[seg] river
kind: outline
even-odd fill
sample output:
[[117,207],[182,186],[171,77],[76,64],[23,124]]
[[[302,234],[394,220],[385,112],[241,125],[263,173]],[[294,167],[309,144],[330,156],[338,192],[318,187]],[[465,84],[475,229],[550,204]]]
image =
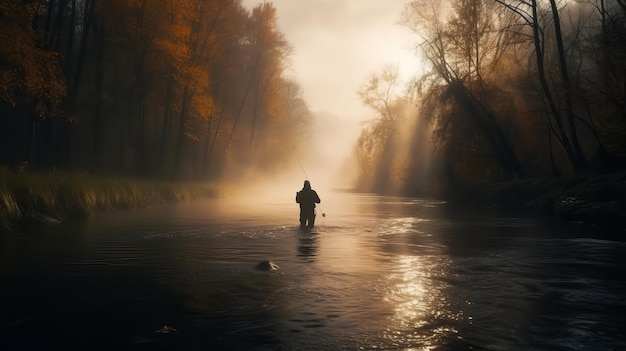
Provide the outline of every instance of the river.
[[[183,204],[101,213],[88,220],[25,228],[21,233],[3,234],[0,240],[0,350],[70,349],[199,350],[626,350],[626,245],[624,228],[605,228],[579,223],[560,224],[529,216],[514,216],[487,209],[455,208],[443,202],[414,198],[400,198],[338,192],[323,194],[314,231],[301,231],[297,226],[298,209],[290,196],[236,203],[226,199],[212,199]],[[255,264],[269,258],[281,267],[272,272],[254,270]]]

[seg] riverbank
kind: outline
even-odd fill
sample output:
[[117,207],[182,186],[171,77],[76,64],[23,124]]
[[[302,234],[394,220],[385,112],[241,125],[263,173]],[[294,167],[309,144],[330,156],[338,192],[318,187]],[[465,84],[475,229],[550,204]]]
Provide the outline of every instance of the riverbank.
[[62,221],[69,218],[86,218],[92,216],[96,211],[135,208],[167,203],[179,203],[198,198],[222,196],[222,189],[215,184],[205,183],[186,183],[140,180],[115,177],[107,177],[76,173],[48,172],[46,173],[0,173],[0,232],[9,230],[15,224],[33,221],[48,222]]
[[626,220],[626,172],[598,175],[598,174],[567,177],[548,177],[521,179],[498,183],[480,184],[469,188],[450,197],[451,202],[477,202],[483,205],[502,208],[506,210],[518,211],[553,217],[558,220],[573,221],[583,221],[597,223],[617,223]]

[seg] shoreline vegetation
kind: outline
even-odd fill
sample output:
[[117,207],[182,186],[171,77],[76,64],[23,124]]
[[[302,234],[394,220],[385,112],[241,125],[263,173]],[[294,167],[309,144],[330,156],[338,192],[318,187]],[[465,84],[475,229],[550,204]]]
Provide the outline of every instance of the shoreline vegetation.
[[[84,173],[46,172],[2,172],[0,176],[0,232],[10,231],[14,225],[31,222],[54,223],[70,219],[89,218],[99,211],[118,210],[146,207],[153,205],[183,203],[194,199],[225,196],[225,187],[215,183],[154,181],[120,177],[91,175]],[[436,197],[446,201],[452,206],[485,206],[520,213],[530,213],[559,220],[614,224],[626,220],[626,171],[612,174],[563,177],[538,177],[501,182],[457,186]]]
[[449,189],[445,198],[451,203],[461,205],[465,204],[482,205],[519,213],[529,213],[562,221],[579,222],[586,222],[594,224],[607,224],[611,225],[621,223],[626,220],[626,171],[606,174],[593,174],[563,177],[538,177],[506,181],[494,183],[486,183],[454,189]]
[[51,172],[38,173],[24,172],[22,173],[0,173],[0,232],[9,231],[16,224],[31,222],[55,223],[69,219],[89,218],[97,211],[137,208],[169,203],[182,203],[198,198],[223,196],[223,188],[214,183],[186,182],[174,182],[143,180],[118,177],[98,176],[81,173]]

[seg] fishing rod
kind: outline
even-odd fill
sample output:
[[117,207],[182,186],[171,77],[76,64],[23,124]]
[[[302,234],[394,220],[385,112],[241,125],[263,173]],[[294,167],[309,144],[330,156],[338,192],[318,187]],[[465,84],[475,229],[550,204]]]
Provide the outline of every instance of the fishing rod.
[[[283,142],[290,150],[297,161],[306,179],[310,179],[303,165],[303,164],[295,151],[296,150],[292,147],[284,136],[280,129],[269,115],[265,112],[263,112],[264,116],[269,120],[276,130],[281,138]],[[321,205],[318,204],[318,208],[322,211],[322,217],[326,218],[326,213],[322,210]]]

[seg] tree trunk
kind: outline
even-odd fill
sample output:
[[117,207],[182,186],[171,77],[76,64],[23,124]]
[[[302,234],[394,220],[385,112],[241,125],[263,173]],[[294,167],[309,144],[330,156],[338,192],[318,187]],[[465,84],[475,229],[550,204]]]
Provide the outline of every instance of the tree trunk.
[[572,147],[573,157],[572,163],[574,168],[577,172],[585,171],[587,168],[587,161],[581,147],[577,134],[572,102],[571,89],[562,35],[558,10],[555,0],[550,0],[551,9],[553,17],[558,54],[561,77],[563,84],[565,103],[566,120]]
[[105,33],[104,26],[104,22],[102,19],[98,24],[95,34],[96,38],[96,53],[95,88],[96,96],[93,117],[93,146],[92,169],[98,171],[102,170],[103,164],[103,156],[102,133],[103,123],[102,119],[103,95],[104,56],[105,49],[104,48],[105,42],[104,37]]
[[82,76],[84,63],[89,41],[89,37],[94,19],[93,17],[95,4],[95,0],[88,0],[84,2],[83,25],[76,61],[74,75],[72,80],[68,82],[70,95],[71,97],[75,97],[78,90],[79,83]]
[[218,117],[217,124],[213,132],[213,138],[212,136],[210,147],[209,147],[206,159],[206,164],[207,176],[211,174],[210,169],[211,171],[211,166],[213,153],[217,139],[218,134],[221,126],[221,124],[224,118],[224,115],[222,110],[221,109]]
[[166,153],[168,140],[168,134],[170,130],[171,111],[172,93],[173,78],[170,75],[167,80],[166,85],[166,92],[164,104],[164,110],[160,144],[159,148],[160,162],[160,169],[163,175],[170,174],[174,172],[168,167],[170,158],[168,154]]
[[577,157],[574,150],[573,150],[568,136],[565,130],[561,116],[547,81],[545,70],[544,55],[542,44],[542,39],[539,28],[539,21],[537,7],[537,0],[531,0],[532,16],[533,42],[534,42],[539,80],[544,97],[549,109],[548,118],[551,113],[558,128],[558,139],[566,152],[571,163],[575,170],[577,168]]
[[183,149],[185,138],[187,116],[190,102],[193,94],[188,87],[185,87],[182,98],[180,118],[179,123],[178,130],[178,134],[176,143],[175,154],[175,163],[173,178],[180,176],[182,176],[183,172],[182,168],[183,162]]

